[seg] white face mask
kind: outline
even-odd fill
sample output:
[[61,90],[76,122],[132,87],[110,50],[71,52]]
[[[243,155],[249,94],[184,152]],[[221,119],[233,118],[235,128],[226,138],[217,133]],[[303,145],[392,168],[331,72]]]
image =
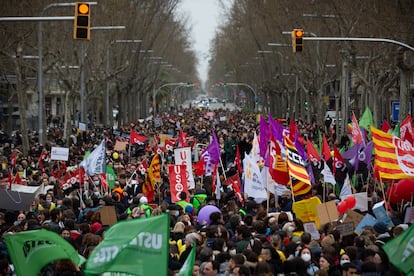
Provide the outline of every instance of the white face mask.
[[302,260],[306,262],[309,262],[311,259],[311,255],[307,253],[303,253],[301,256]]
[[229,253],[231,256],[236,255],[237,251],[236,253],[236,249],[231,249],[229,252]]
[[290,226],[287,228],[288,232],[292,232],[296,229],[292,226]]
[[228,248],[226,247],[224,247],[223,250],[223,252],[227,252]]
[[347,260],[340,260],[340,264],[341,266],[345,264],[345,263],[349,263],[351,261]]

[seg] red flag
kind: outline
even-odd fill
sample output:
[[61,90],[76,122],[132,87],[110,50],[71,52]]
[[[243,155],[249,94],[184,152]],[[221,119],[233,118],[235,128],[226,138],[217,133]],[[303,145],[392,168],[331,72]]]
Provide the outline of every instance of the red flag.
[[181,128],[180,130],[178,140],[178,147],[180,148],[187,147],[188,145],[187,140],[187,136]]
[[386,119],[385,118],[382,125],[382,129],[381,130],[386,133],[390,130],[391,130],[391,126],[390,125]]
[[19,173],[16,173],[13,183],[16,184],[23,184],[22,179],[20,177]]
[[312,140],[308,140],[306,144],[307,153],[308,155],[308,159],[312,162],[320,162],[321,160],[321,158],[318,152],[315,147],[311,141]]
[[104,190],[108,190],[109,185],[108,184],[106,177],[106,173],[101,173],[103,174],[99,174],[99,178],[102,186]]
[[155,136],[154,140],[154,144],[153,149],[154,153],[159,154],[163,153],[162,152],[162,151],[159,147],[160,138],[159,136]]
[[277,142],[271,134],[270,142],[269,169],[269,173],[274,181],[279,184],[286,185],[290,182],[290,178],[288,169],[286,161],[283,159],[282,154],[282,150],[281,146],[278,141]]
[[203,176],[205,172],[205,166],[204,157],[200,157],[202,158],[197,163],[193,164],[193,167],[192,165],[195,175],[199,176]]
[[44,168],[43,161],[46,155],[46,151],[44,150],[42,150],[38,160],[39,167],[42,172],[44,171]]
[[66,171],[67,167],[65,162],[63,161],[60,162],[61,169]]
[[293,141],[294,139],[295,141],[295,136],[298,132],[298,129],[296,123],[295,124],[294,120],[290,120],[289,129],[289,139]]
[[335,176],[336,170],[337,169],[342,169],[345,165],[344,159],[343,158],[337,147],[334,144],[334,151],[333,168],[333,173]]
[[184,191],[187,195],[188,193],[188,188],[186,184],[188,179],[186,171],[186,165],[183,164],[179,165],[170,165],[168,166],[170,185],[171,197],[171,201],[173,202],[177,202],[181,200],[180,193]]
[[212,192],[215,193],[216,189],[216,178],[219,177],[218,170],[218,164],[217,162],[214,166],[214,169],[212,173]]
[[144,158],[138,166],[137,170],[139,170],[142,175],[146,175],[144,174],[146,173],[149,166],[148,167],[148,162],[146,158],[145,159]]
[[234,161],[238,172],[240,173],[244,172],[243,171],[241,164],[241,160],[240,151],[238,145],[236,147],[236,154],[235,159]]
[[176,139],[166,139],[164,145],[164,147],[163,152],[172,151],[174,150],[175,142],[176,144]]
[[15,151],[12,153],[11,160],[11,165],[13,169],[16,165],[17,158],[17,154]]
[[412,146],[413,144],[413,127],[411,114],[408,114],[405,119],[401,122],[400,127],[400,137],[403,141],[407,141],[411,143]]
[[131,128],[130,135],[130,144],[144,144],[145,140],[146,142],[148,138],[146,136],[140,135],[133,130]]
[[364,140],[362,135],[361,130],[359,127],[358,122],[356,118],[354,113],[352,113],[352,129],[351,133],[352,139],[354,144],[362,144]]
[[322,156],[326,162],[327,161],[332,157],[330,152],[330,148],[325,136],[326,135],[323,135],[322,148]]
[[237,173],[232,176],[227,178],[223,183],[223,184],[227,186],[231,184],[236,196],[241,204],[245,204],[244,203],[243,197],[242,197],[240,188],[241,184],[239,173]]

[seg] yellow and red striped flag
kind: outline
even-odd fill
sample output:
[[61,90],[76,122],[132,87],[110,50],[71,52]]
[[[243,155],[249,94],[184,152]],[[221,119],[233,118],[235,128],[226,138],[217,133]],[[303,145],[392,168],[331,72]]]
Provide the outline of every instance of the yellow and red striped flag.
[[378,169],[379,174],[381,178],[394,179],[398,179],[414,177],[414,149],[408,141],[404,141],[397,137],[389,133],[386,133],[372,126],[371,125],[371,130],[374,147],[375,157],[375,164]]
[[294,143],[290,140],[288,136],[284,136],[284,142],[286,146],[287,152],[287,163],[289,171],[289,175],[301,181],[310,185],[311,185],[310,178],[306,168],[305,161],[299,153]]

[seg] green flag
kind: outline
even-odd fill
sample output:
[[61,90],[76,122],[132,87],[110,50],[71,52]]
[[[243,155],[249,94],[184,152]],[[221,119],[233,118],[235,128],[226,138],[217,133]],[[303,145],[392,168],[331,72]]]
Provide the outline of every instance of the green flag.
[[18,276],[37,276],[43,267],[56,260],[63,259],[71,259],[75,264],[80,265],[81,259],[73,246],[63,238],[55,232],[44,229],[39,230],[25,231],[13,234],[7,234],[4,237],[9,254]]
[[111,190],[115,188],[114,187],[116,176],[114,169],[110,166],[107,165],[106,168],[106,177],[108,185],[109,186]]
[[373,116],[371,111],[369,107],[367,106],[364,112],[359,121],[359,126],[363,128],[369,132],[370,131],[370,127],[371,125],[374,126]]
[[92,252],[86,263],[85,274],[99,274],[105,272],[116,272],[127,273],[135,275],[167,275],[168,270],[169,250],[170,217],[167,213],[162,215],[149,218],[121,221],[111,227],[105,232],[104,239]]
[[196,245],[194,244],[193,243],[191,251],[183,265],[178,274],[178,276],[191,276],[192,274],[195,261],[196,251]]
[[392,264],[403,272],[407,275],[414,275],[414,223],[406,230],[396,237],[389,241],[384,245],[382,246],[389,259]]
[[400,122],[398,122],[393,129],[392,132],[393,135],[400,138]]

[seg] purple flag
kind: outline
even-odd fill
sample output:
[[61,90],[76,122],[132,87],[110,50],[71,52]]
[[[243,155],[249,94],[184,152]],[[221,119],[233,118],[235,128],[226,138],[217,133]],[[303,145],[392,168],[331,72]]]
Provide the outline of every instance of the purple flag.
[[355,144],[352,147],[342,154],[343,159],[349,160],[349,162],[353,167],[355,171],[357,171],[359,166],[358,154],[360,145]]
[[269,126],[271,132],[275,140],[281,142],[281,144],[284,144],[284,134],[288,135],[289,134],[289,130],[284,127],[280,124],[274,120],[270,114],[268,114]]
[[366,146],[363,151],[359,154],[359,161],[363,162],[367,165],[367,169],[370,170],[371,168],[371,163],[373,147],[373,143],[371,140]]
[[260,156],[264,159],[266,159],[266,157],[268,154],[268,145],[270,138],[270,129],[268,124],[265,119],[261,114],[260,116],[260,137],[259,142]]
[[219,163],[220,157],[220,147],[218,141],[218,140],[214,131],[212,131],[212,134],[213,138],[209,146],[202,152],[201,156],[204,158],[205,162],[205,175],[210,175],[213,173],[215,164]]

